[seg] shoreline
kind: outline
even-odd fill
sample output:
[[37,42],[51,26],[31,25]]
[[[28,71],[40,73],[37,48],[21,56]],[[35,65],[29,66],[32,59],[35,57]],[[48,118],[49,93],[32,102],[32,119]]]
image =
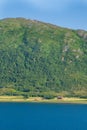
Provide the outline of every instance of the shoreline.
[[25,102],[30,103],[64,103],[77,104],[87,104],[87,99],[81,98],[72,98],[74,97],[70,98],[72,97],[69,98],[65,97],[62,99],[56,99],[58,98],[50,99],[44,99],[40,97],[33,97],[25,98],[22,96],[0,96],[0,103],[3,102],[23,102],[27,103]]

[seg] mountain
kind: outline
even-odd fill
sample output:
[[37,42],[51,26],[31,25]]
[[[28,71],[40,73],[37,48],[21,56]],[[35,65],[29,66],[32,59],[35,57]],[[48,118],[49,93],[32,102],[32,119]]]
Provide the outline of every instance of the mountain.
[[4,19],[0,20],[0,95],[21,95],[36,96],[49,97],[47,98],[53,97],[59,95],[68,96],[87,97],[87,31],[81,30],[75,30],[61,27],[46,23],[34,20],[32,20],[21,18],[6,18],[8,19]]

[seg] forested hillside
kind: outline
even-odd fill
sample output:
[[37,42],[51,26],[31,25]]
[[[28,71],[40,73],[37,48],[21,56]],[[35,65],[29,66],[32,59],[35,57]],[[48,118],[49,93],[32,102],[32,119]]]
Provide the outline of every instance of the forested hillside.
[[73,96],[86,97],[87,95],[87,32],[83,30],[74,30],[60,27],[46,23],[41,22],[34,20],[29,20],[21,18],[8,18],[10,19],[6,19],[0,20],[0,95],[25,95],[32,96],[53,97],[58,95],[69,96]]

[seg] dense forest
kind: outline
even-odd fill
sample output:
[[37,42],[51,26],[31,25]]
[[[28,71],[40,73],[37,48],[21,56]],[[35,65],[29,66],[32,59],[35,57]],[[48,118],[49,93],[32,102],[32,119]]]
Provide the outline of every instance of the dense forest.
[[9,19],[4,19],[0,20],[0,95],[14,95],[35,96],[40,96],[46,98],[51,98],[56,96],[59,95],[70,97],[74,96],[79,97],[87,97],[87,32],[83,30],[76,30],[65,28],[50,24],[34,20],[32,20],[21,18],[7,18]]

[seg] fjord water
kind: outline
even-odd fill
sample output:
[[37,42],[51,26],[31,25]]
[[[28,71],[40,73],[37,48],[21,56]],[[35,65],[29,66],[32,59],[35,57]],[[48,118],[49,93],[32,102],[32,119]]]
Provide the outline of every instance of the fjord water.
[[0,130],[87,130],[87,105],[75,104],[53,104],[35,103],[0,103]]

